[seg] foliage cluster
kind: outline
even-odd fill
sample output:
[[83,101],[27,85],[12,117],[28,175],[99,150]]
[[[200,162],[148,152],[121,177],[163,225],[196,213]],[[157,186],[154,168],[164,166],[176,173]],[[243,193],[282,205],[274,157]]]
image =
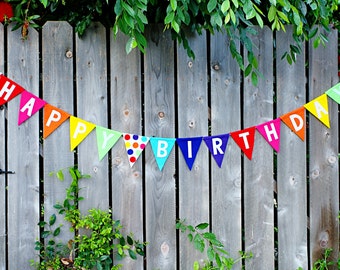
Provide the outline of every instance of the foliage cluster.
[[[315,37],[314,45],[324,44],[327,39],[318,26],[320,25],[328,32],[331,26],[339,27],[340,16],[338,10],[339,0],[271,0],[267,1],[253,0],[119,0],[112,1],[106,0],[89,1],[85,0],[6,0],[13,5],[15,11],[12,20],[17,23],[14,29],[22,27],[23,35],[27,35],[27,26],[38,27],[48,20],[65,20],[74,25],[77,33],[81,36],[93,21],[100,21],[106,26],[112,28],[116,35],[119,30],[130,37],[126,45],[126,51],[130,52],[133,48],[137,47],[144,52],[147,45],[147,40],[145,36],[145,28],[147,24],[154,23],[163,24],[165,30],[170,29],[174,39],[182,43],[189,56],[194,57],[194,53],[191,49],[188,40],[188,33],[193,32],[201,33],[202,31],[207,30],[212,33],[223,31],[230,37],[229,49],[246,76],[251,75],[254,83],[257,78],[257,60],[254,56],[251,36],[256,34],[257,27],[263,28],[266,24],[274,31],[285,30],[287,25],[293,25],[293,37],[295,41],[290,47],[290,51],[284,55],[289,62],[294,62],[296,53],[300,53],[300,43]],[[236,44],[238,39],[248,53],[243,54]],[[245,55],[249,64],[244,64]]]
[[[133,259],[137,259],[137,255],[144,256],[144,248],[146,244],[134,239],[133,234],[123,235],[121,221],[112,219],[111,211],[105,211],[98,209],[90,209],[87,215],[82,215],[79,210],[79,202],[84,199],[79,196],[79,180],[90,177],[87,175],[82,175],[77,168],[71,167],[68,171],[73,178],[69,187],[66,191],[66,197],[62,203],[58,203],[54,205],[59,215],[63,215],[64,220],[71,224],[70,229],[73,234],[75,236],[66,243],[58,242],[57,238],[61,232],[62,225],[57,225],[57,214],[52,214],[47,221],[42,221],[38,224],[42,230],[41,236],[42,240],[35,243],[35,248],[40,254],[40,260],[31,262],[33,266],[40,270],[51,269],[92,269],[92,268],[109,270],[110,269],[120,269],[121,265],[113,265],[112,254],[117,261],[127,256]],[[62,169],[55,174],[59,179],[64,181],[64,175]]]
[[193,269],[196,270],[202,269],[203,270],[228,270],[232,269],[234,265],[243,260],[251,258],[253,254],[239,251],[240,257],[235,259],[231,257],[220,240],[217,239],[216,235],[212,232],[206,231],[209,225],[208,223],[201,223],[196,226],[186,224],[185,220],[179,220],[175,227],[183,233],[187,233],[187,237],[190,242],[192,242],[196,250],[200,251],[202,253],[205,251],[208,259],[205,261],[203,266],[197,261],[194,262]]

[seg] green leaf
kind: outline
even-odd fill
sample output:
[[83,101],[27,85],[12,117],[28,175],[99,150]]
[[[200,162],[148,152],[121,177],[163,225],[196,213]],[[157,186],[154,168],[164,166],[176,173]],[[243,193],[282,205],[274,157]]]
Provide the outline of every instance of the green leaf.
[[258,84],[258,78],[257,74],[253,71],[251,75],[252,84],[255,86],[259,85]]
[[179,33],[180,29],[180,28],[178,24],[174,19],[171,23],[171,26],[176,33]]
[[136,260],[137,259],[136,254],[133,250],[129,249],[129,251],[128,249],[129,255],[131,259]]
[[276,15],[277,10],[275,6],[270,6],[268,13],[268,18],[269,22],[272,22],[274,19]]
[[175,15],[176,14],[172,11],[169,13],[168,13],[164,20],[164,23],[167,24],[171,23],[174,19]]
[[209,260],[212,261],[214,260],[215,256],[215,252],[211,246],[209,246],[207,250],[207,255]]
[[224,15],[229,9],[230,7],[230,2],[229,0],[225,0],[222,4],[221,6],[221,10]]
[[208,4],[207,5],[207,9],[210,14],[216,7],[217,5],[217,0],[209,0]]
[[209,225],[208,223],[202,223],[198,224],[195,228],[199,230],[203,230],[207,228]]
[[128,235],[126,241],[127,239],[127,243],[130,245],[133,245],[133,238],[132,240],[131,236]]
[[134,37],[130,37],[126,44],[126,53],[129,54],[132,50],[134,48],[138,45],[137,44]]
[[193,270],[199,270],[200,268],[199,262],[197,261],[195,261],[193,265]]
[[170,4],[173,11],[176,11],[177,7],[177,0],[170,0]]
[[53,235],[54,236],[58,236],[59,235],[61,231],[60,227],[58,227],[54,230]]
[[51,226],[55,223],[56,219],[56,215],[54,214],[53,213],[50,217],[49,221],[49,225]]
[[48,0],[41,0],[39,1],[43,4],[44,8],[46,8],[48,3]]
[[51,231],[43,231],[41,237],[43,238],[47,238],[51,233]]
[[132,7],[128,4],[126,2],[122,1],[121,4],[123,9],[132,17],[136,16],[135,15],[135,12]]
[[62,170],[59,170],[56,174],[57,178],[61,181],[64,181],[64,175]]

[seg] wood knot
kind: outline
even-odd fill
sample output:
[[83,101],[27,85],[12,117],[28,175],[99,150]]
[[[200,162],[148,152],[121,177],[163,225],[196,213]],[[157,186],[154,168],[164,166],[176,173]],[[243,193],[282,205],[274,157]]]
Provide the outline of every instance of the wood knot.
[[191,61],[188,62],[188,67],[191,68],[193,67],[193,62]]
[[165,113],[163,112],[159,112],[158,115],[159,118],[161,119],[165,117]]
[[214,63],[212,67],[215,71],[219,71],[220,69],[220,65],[218,63],[215,63],[215,65]]
[[193,121],[189,121],[188,125],[190,129],[191,128],[194,128],[195,126],[195,122]]
[[163,256],[167,256],[169,252],[170,248],[168,244],[165,242],[163,242],[161,246],[161,251],[163,255]]
[[72,51],[69,50],[65,52],[67,53],[65,54],[67,58],[72,58],[73,56],[73,55]]
[[127,109],[123,111],[123,114],[126,116],[130,115],[129,114],[129,109],[128,111]]

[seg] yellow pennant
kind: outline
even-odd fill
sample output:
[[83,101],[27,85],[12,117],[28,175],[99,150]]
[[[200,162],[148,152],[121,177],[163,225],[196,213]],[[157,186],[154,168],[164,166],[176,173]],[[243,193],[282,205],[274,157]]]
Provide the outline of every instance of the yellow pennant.
[[327,96],[326,94],[322,94],[322,95],[316,98],[303,106],[317,118],[326,126],[329,128],[330,128],[329,114],[328,109],[328,101]]
[[95,127],[95,124],[88,122],[76,117],[72,116],[70,116],[70,139],[71,151],[81,143],[90,133]]

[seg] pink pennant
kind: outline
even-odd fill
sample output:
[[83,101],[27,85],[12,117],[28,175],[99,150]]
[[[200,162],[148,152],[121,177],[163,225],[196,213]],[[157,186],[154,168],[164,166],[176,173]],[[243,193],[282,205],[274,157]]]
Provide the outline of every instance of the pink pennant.
[[272,147],[275,151],[279,152],[280,142],[280,118],[278,118],[276,119],[259,125],[255,127],[259,132]]
[[18,125],[20,125],[25,121],[28,119],[43,107],[46,103],[45,101],[25,90],[25,91],[22,92],[21,96],[19,114],[18,121]]

